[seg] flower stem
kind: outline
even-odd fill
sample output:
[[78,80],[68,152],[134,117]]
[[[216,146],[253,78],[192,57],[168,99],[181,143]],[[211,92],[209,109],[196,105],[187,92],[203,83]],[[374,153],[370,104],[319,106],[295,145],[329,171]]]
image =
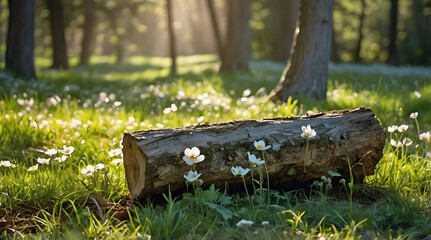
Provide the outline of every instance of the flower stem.
[[256,188],[254,184],[254,178],[253,169],[253,165],[250,161],[250,165],[251,179],[254,192],[256,192]]
[[308,172],[306,170],[306,163],[308,151],[309,144],[309,140],[307,138],[306,142],[306,146],[304,158],[304,164],[303,169],[304,167],[304,173]]
[[265,170],[266,172],[267,182],[267,186],[268,192],[267,190],[268,200],[268,206],[269,204],[269,199],[270,201],[269,196],[270,188],[269,175],[266,161],[263,150],[262,152],[262,157],[264,161]]
[[248,197],[250,203],[253,207],[254,209],[254,206],[248,191],[245,180],[244,176],[242,176],[243,181],[245,190]]
[[417,129],[418,135],[420,135],[419,123],[417,119],[415,118],[416,125]]

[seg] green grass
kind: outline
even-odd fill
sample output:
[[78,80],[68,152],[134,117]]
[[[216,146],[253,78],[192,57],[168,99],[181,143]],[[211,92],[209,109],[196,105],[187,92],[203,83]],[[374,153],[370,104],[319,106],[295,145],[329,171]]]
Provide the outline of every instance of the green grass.
[[[134,57],[122,64],[113,64],[112,58],[92,58],[92,64],[86,67],[74,66],[67,72],[47,70],[49,59],[37,59],[38,80],[28,82],[11,78],[0,72],[0,161],[9,161],[17,167],[0,167],[0,217],[0,232],[5,231],[4,224],[10,224],[11,219],[19,220],[9,226],[24,235],[39,238],[106,238],[167,239],[171,238],[196,239],[273,239],[288,238],[313,239],[324,237],[333,239],[382,238],[425,238],[431,228],[431,159],[424,156],[431,151],[431,145],[419,140],[415,123],[409,116],[411,112],[419,112],[420,133],[431,130],[431,70],[411,67],[390,68],[382,66],[331,65],[327,101],[317,102],[305,99],[284,104],[275,104],[267,100],[266,95],[277,84],[284,65],[264,61],[251,63],[251,73],[214,74],[212,70],[216,60],[214,56],[192,56],[179,58],[178,78],[169,77],[169,59]],[[334,179],[332,183],[323,180],[308,189],[284,193],[272,191],[269,205],[256,194],[251,205],[247,197],[237,195],[229,196],[221,189],[198,190],[198,197],[187,194],[174,200],[166,192],[166,204],[156,205],[149,203],[131,207],[129,220],[119,220],[110,213],[88,207],[94,193],[114,203],[128,195],[123,166],[111,162],[121,156],[109,157],[109,151],[119,148],[123,132],[153,128],[180,127],[207,121],[212,123],[236,119],[304,115],[308,110],[317,111],[360,107],[371,107],[385,128],[392,125],[409,124],[408,133],[391,136],[398,140],[407,135],[414,143],[402,151],[390,146],[390,134],[383,158],[377,167],[374,175],[368,177],[364,185],[355,185],[352,189]],[[49,165],[39,165],[37,171],[29,172],[28,168],[37,164],[37,159],[47,157],[42,151],[49,149],[61,149],[65,146],[75,146],[74,152],[63,162],[55,161],[53,156]],[[80,173],[89,164],[94,166],[102,162],[106,168],[96,171],[91,177]],[[241,219],[252,220],[255,224],[249,227],[238,227],[234,225]],[[263,226],[261,221],[269,221],[269,225]]]

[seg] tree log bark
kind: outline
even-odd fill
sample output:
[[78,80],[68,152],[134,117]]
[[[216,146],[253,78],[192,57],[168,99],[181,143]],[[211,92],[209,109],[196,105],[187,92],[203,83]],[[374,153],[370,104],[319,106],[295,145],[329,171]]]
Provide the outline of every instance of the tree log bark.
[[[328,176],[328,170],[340,173],[344,178],[350,178],[348,161],[350,161],[355,179],[360,182],[368,175],[373,174],[375,166],[381,158],[386,136],[385,132],[380,125],[371,109],[359,108],[357,109],[327,112],[314,114],[309,116],[279,118],[256,120],[244,120],[213,124],[200,124],[185,128],[150,130],[124,133],[123,146],[124,165],[129,189],[133,198],[141,199],[147,196],[185,189],[185,176],[191,168],[182,160],[185,148],[198,147],[205,156],[205,160],[197,165],[197,171],[202,174],[203,188],[213,184],[220,186],[227,182],[233,184],[242,182],[241,177],[233,176],[230,169],[234,166],[249,167],[247,152],[254,154],[259,158],[263,158],[261,152],[256,150],[253,144],[255,140],[263,140],[272,147],[264,152],[269,172],[271,187],[282,188],[293,181],[308,182],[319,178],[324,175]],[[301,127],[308,125],[317,131],[317,136],[309,140],[308,158],[306,162],[306,174],[303,170],[306,140],[300,136],[302,132]],[[250,183],[250,173],[245,180]]]

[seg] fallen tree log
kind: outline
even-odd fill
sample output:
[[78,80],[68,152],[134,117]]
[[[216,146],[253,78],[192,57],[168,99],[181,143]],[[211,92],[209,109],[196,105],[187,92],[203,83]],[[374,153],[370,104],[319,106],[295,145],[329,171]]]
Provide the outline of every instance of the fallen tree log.
[[[202,174],[203,188],[213,184],[220,186],[226,182],[231,183],[238,183],[242,181],[241,177],[235,176],[231,173],[231,167],[236,166],[249,167],[247,151],[262,159],[261,152],[256,150],[253,144],[255,140],[263,140],[272,147],[264,152],[269,172],[271,187],[281,186],[293,180],[305,182],[319,178],[324,175],[328,177],[328,171],[338,172],[345,178],[349,178],[350,174],[348,161],[350,161],[355,179],[361,182],[366,175],[373,174],[375,166],[381,158],[386,136],[385,132],[371,110],[363,108],[319,113],[307,116],[279,118],[256,120],[243,120],[212,124],[205,123],[183,128],[150,130],[125,133],[123,139],[123,154],[125,171],[129,189],[133,198],[140,199],[148,195],[154,195],[185,188],[185,176],[192,168],[183,161],[184,152],[186,148],[198,147],[206,159],[202,162],[197,164],[197,171]],[[308,157],[306,164],[306,174],[303,170],[306,140],[300,136],[302,132],[301,127],[309,125],[317,132],[316,136],[309,140]],[[246,178],[250,183],[250,173]]]

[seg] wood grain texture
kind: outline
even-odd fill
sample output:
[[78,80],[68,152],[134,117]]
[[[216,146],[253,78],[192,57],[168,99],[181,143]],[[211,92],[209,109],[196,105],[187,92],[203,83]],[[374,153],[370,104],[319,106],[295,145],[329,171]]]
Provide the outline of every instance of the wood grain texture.
[[[140,199],[148,195],[167,193],[168,189],[174,191],[185,187],[185,180],[183,176],[192,168],[182,160],[185,148],[198,147],[205,156],[205,160],[197,165],[197,171],[202,174],[201,178],[204,182],[203,187],[213,184],[220,186],[226,182],[233,183],[241,183],[241,177],[233,176],[230,170],[232,166],[238,166],[249,167],[247,150],[261,158],[261,153],[254,148],[253,141],[262,139],[273,148],[264,152],[269,171],[271,186],[276,187],[281,187],[293,180],[303,182],[319,178],[330,170],[341,173],[344,178],[349,177],[348,158],[353,168],[355,178],[361,182],[366,175],[373,174],[374,168],[382,156],[386,135],[371,109],[360,108],[350,110],[334,111],[314,114],[310,116],[264,119],[258,120],[243,120],[212,124],[200,124],[185,128],[138,131],[124,134],[123,145],[124,165],[129,189],[133,198]],[[300,136],[302,132],[301,127],[308,125],[317,131],[317,136],[310,140],[309,151],[309,158],[306,163],[307,173],[303,172],[304,157],[306,141]],[[288,174],[293,167],[294,174]],[[250,175],[247,179],[250,183]]]

